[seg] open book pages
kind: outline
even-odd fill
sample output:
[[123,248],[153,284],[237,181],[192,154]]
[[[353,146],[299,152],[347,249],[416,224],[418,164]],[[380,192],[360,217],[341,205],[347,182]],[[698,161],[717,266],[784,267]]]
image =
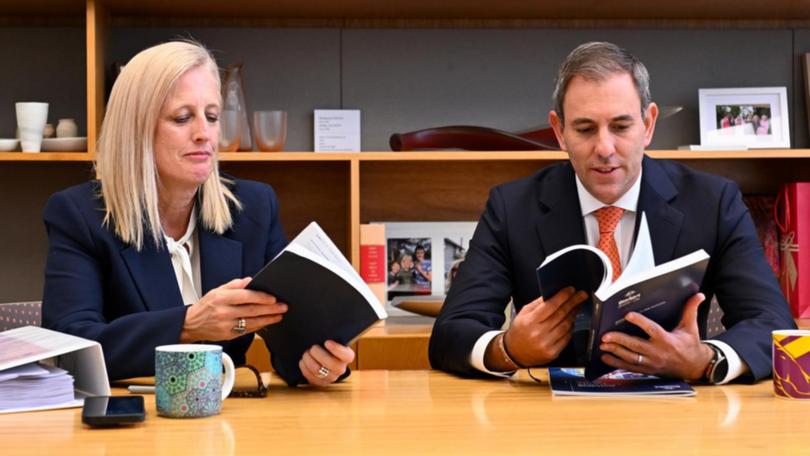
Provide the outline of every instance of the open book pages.
[[604,301],[617,292],[630,286],[679,269],[708,258],[708,254],[702,249],[663,264],[656,266],[646,215],[642,212],[638,233],[632,253],[617,280],[611,283],[610,279],[613,275],[611,263],[606,254],[594,246],[584,245],[573,245],[560,250],[548,256],[537,270],[541,270],[547,265],[570,252],[579,250],[594,253],[602,264],[603,271],[594,294],[599,300]]
[[605,253],[594,246],[582,244],[569,246],[547,256],[543,263],[539,266],[538,271],[572,251],[583,250],[590,252],[598,258],[603,269],[601,276],[598,280],[598,287],[594,293],[600,296],[609,296],[611,293],[610,289],[616,290],[624,287],[615,288],[615,284],[620,282],[625,284],[634,282],[633,277],[654,268],[655,264],[650,234],[646,218],[646,214],[642,212],[637,236],[632,254],[616,282],[611,286],[611,279],[613,275],[611,262]]
[[365,282],[323,230],[316,222],[312,222],[296,236],[284,250],[308,259],[335,273],[361,293],[380,319],[385,319],[387,314],[384,308]]
[[623,273],[618,279],[607,287],[601,288],[594,293],[596,297],[603,301],[605,301],[619,291],[631,286],[680,269],[686,266],[700,262],[700,261],[709,259],[709,255],[702,249],[696,251],[686,255],[633,275],[627,275]]
[[686,397],[695,396],[696,392],[690,385],[683,381],[674,379],[666,379],[648,375],[621,370],[617,370],[603,376],[597,381],[590,381],[585,378],[583,368],[561,368],[551,367],[549,371],[549,379],[553,396],[600,396],[605,397],[628,396],[675,396]]
[[651,238],[647,221],[646,214],[642,212],[637,235],[632,253],[629,259],[623,269],[621,274],[617,280],[618,283],[624,277],[628,278],[652,269],[655,267],[655,262]]

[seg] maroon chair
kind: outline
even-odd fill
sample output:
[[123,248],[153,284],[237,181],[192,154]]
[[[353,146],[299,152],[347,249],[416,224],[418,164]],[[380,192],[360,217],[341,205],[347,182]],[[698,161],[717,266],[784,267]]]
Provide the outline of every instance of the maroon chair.
[[491,128],[472,126],[447,126],[424,129],[405,133],[396,133],[391,135],[389,143],[393,151],[433,150],[440,149],[453,149],[487,151],[525,150],[560,150],[559,145],[551,128],[539,129],[517,134]]

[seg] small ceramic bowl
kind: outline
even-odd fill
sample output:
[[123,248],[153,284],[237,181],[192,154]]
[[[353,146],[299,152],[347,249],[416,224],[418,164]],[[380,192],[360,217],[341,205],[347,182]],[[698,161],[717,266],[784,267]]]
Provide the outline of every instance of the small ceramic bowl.
[[0,139],[0,151],[12,151],[19,150],[19,139]]
[[87,148],[87,137],[64,137],[60,138],[43,138],[41,149],[43,152],[50,151],[66,152],[71,151],[85,151]]

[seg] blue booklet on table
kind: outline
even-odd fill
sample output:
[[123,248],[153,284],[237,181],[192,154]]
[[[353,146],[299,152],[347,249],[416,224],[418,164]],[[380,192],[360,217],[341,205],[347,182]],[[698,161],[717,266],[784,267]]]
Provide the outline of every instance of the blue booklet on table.
[[551,367],[548,372],[553,396],[695,396],[696,392],[689,384],[681,380],[661,378],[644,374],[618,370],[612,372],[602,377],[597,381],[592,381],[585,378],[584,368],[563,368]]

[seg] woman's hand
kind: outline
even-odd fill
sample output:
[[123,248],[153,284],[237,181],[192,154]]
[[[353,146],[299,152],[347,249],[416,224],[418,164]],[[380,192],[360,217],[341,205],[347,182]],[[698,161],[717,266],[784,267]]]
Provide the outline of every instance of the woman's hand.
[[[217,288],[211,290],[196,303],[188,308],[181,336],[180,342],[193,342],[203,340],[213,341],[228,340],[238,337],[245,333],[253,332],[265,326],[279,322],[287,309],[287,304],[277,302],[274,296],[258,291],[244,289],[251,279],[249,278],[235,279]],[[236,331],[240,318],[245,320],[244,331]]]
[[299,362],[299,367],[310,385],[317,386],[326,386],[334,382],[346,372],[348,365],[354,360],[355,354],[353,350],[349,347],[341,345],[331,340],[327,340],[323,347],[315,345],[306,351]]

